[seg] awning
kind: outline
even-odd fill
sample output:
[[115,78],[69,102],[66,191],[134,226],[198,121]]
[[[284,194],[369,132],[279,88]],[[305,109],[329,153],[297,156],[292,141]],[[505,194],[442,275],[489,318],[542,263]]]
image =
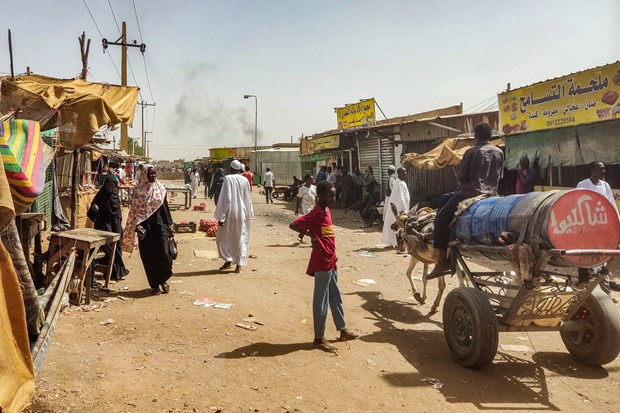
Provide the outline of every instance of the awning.
[[546,174],[550,158],[554,166],[568,166],[585,165],[595,160],[608,164],[620,164],[620,121],[607,121],[571,127],[567,127],[543,131],[538,131],[506,137],[506,154],[505,167],[509,169],[518,169],[520,157],[527,156],[533,164],[537,163],[543,176]]
[[13,83],[3,78],[0,105],[0,113],[19,111],[19,117],[40,121],[44,130],[59,126],[59,144],[70,150],[77,149],[92,140],[94,134],[106,125],[110,126],[121,123],[132,125],[139,91],[138,87],[126,87],[101,83],[93,83],[78,79],[59,79],[36,75],[17,77]]
[[[447,166],[454,166],[459,165],[466,151],[475,145],[475,139],[472,137],[456,137],[446,139],[430,151],[423,154],[409,153],[402,156],[401,163],[407,163],[416,168],[428,170],[435,170],[443,168]],[[504,147],[504,139],[498,139],[490,142],[499,147]]]
[[0,155],[8,181],[16,214],[22,214],[30,206],[43,191],[45,183],[45,170],[53,158],[53,149],[44,143],[41,138],[38,122],[26,120],[8,120],[0,123]]

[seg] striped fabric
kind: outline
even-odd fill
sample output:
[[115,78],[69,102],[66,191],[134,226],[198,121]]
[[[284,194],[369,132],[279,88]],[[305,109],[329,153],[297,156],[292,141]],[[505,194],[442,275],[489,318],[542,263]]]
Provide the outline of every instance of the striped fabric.
[[45,182],[45,169],[53,155],[53,150],[41,140],[39,123],[35,121],[23,120],[9,120],[0,123],[0,153],[10,187],[16,214],[24,213],[43,191]]

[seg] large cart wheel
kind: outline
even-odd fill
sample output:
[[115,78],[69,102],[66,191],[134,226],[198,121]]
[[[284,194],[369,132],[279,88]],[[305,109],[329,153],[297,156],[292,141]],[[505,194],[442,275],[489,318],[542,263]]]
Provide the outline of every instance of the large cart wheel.
[[620,352],[620,315],[611,298],[601,290],[597,288],[585,301],[571,320],[581,321],[585,322],[585,329],[580,331],[572,331],[560,330],[561,337],[567,349],[575,359],[590,365],[603,365],[615,360]]
[[483,293],[476,289],[463,287],[459,287],[451,291],[446,298],[443,308],[443,326],[445,337],[454,359],[461,365],[472,368],[480,368],[492,363],[497,351],[499,336],[496,316],[488,300]]

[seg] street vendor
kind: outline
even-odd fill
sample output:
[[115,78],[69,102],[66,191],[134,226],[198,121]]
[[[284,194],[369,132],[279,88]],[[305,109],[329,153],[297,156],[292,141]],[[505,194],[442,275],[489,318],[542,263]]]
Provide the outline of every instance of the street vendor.
[[504,154],[499,148],[490,143],[493,129],[489,123],[481,122],[474,127],[475,146],[466,151],[460,165],[457,178],[460,185],[455,192],[443,195],[434,223],[434,247],[438,252],[435,268],[426,278],[431,279],[447,275],[450,271],[450,264],[447,258],[447,250],[450,239],[450,224],[457,210],[459,203],[466,199],[483,195],[496,196],[498,185],[503,173]]

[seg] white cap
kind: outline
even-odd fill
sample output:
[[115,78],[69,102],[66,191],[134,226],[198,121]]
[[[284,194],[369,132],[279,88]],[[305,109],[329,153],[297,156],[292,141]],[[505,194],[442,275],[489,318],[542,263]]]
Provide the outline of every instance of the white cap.
[[233,160],[230,165],[231,168],[235,170],[241,170],[242,166],[242,164],[241,162],[237,160]]
[[396,171],[396,169],[394,165],[389,165],[387,169],[389,171]]
[[242,162],[241,165],[241,171],[245,171],[245,166]]

